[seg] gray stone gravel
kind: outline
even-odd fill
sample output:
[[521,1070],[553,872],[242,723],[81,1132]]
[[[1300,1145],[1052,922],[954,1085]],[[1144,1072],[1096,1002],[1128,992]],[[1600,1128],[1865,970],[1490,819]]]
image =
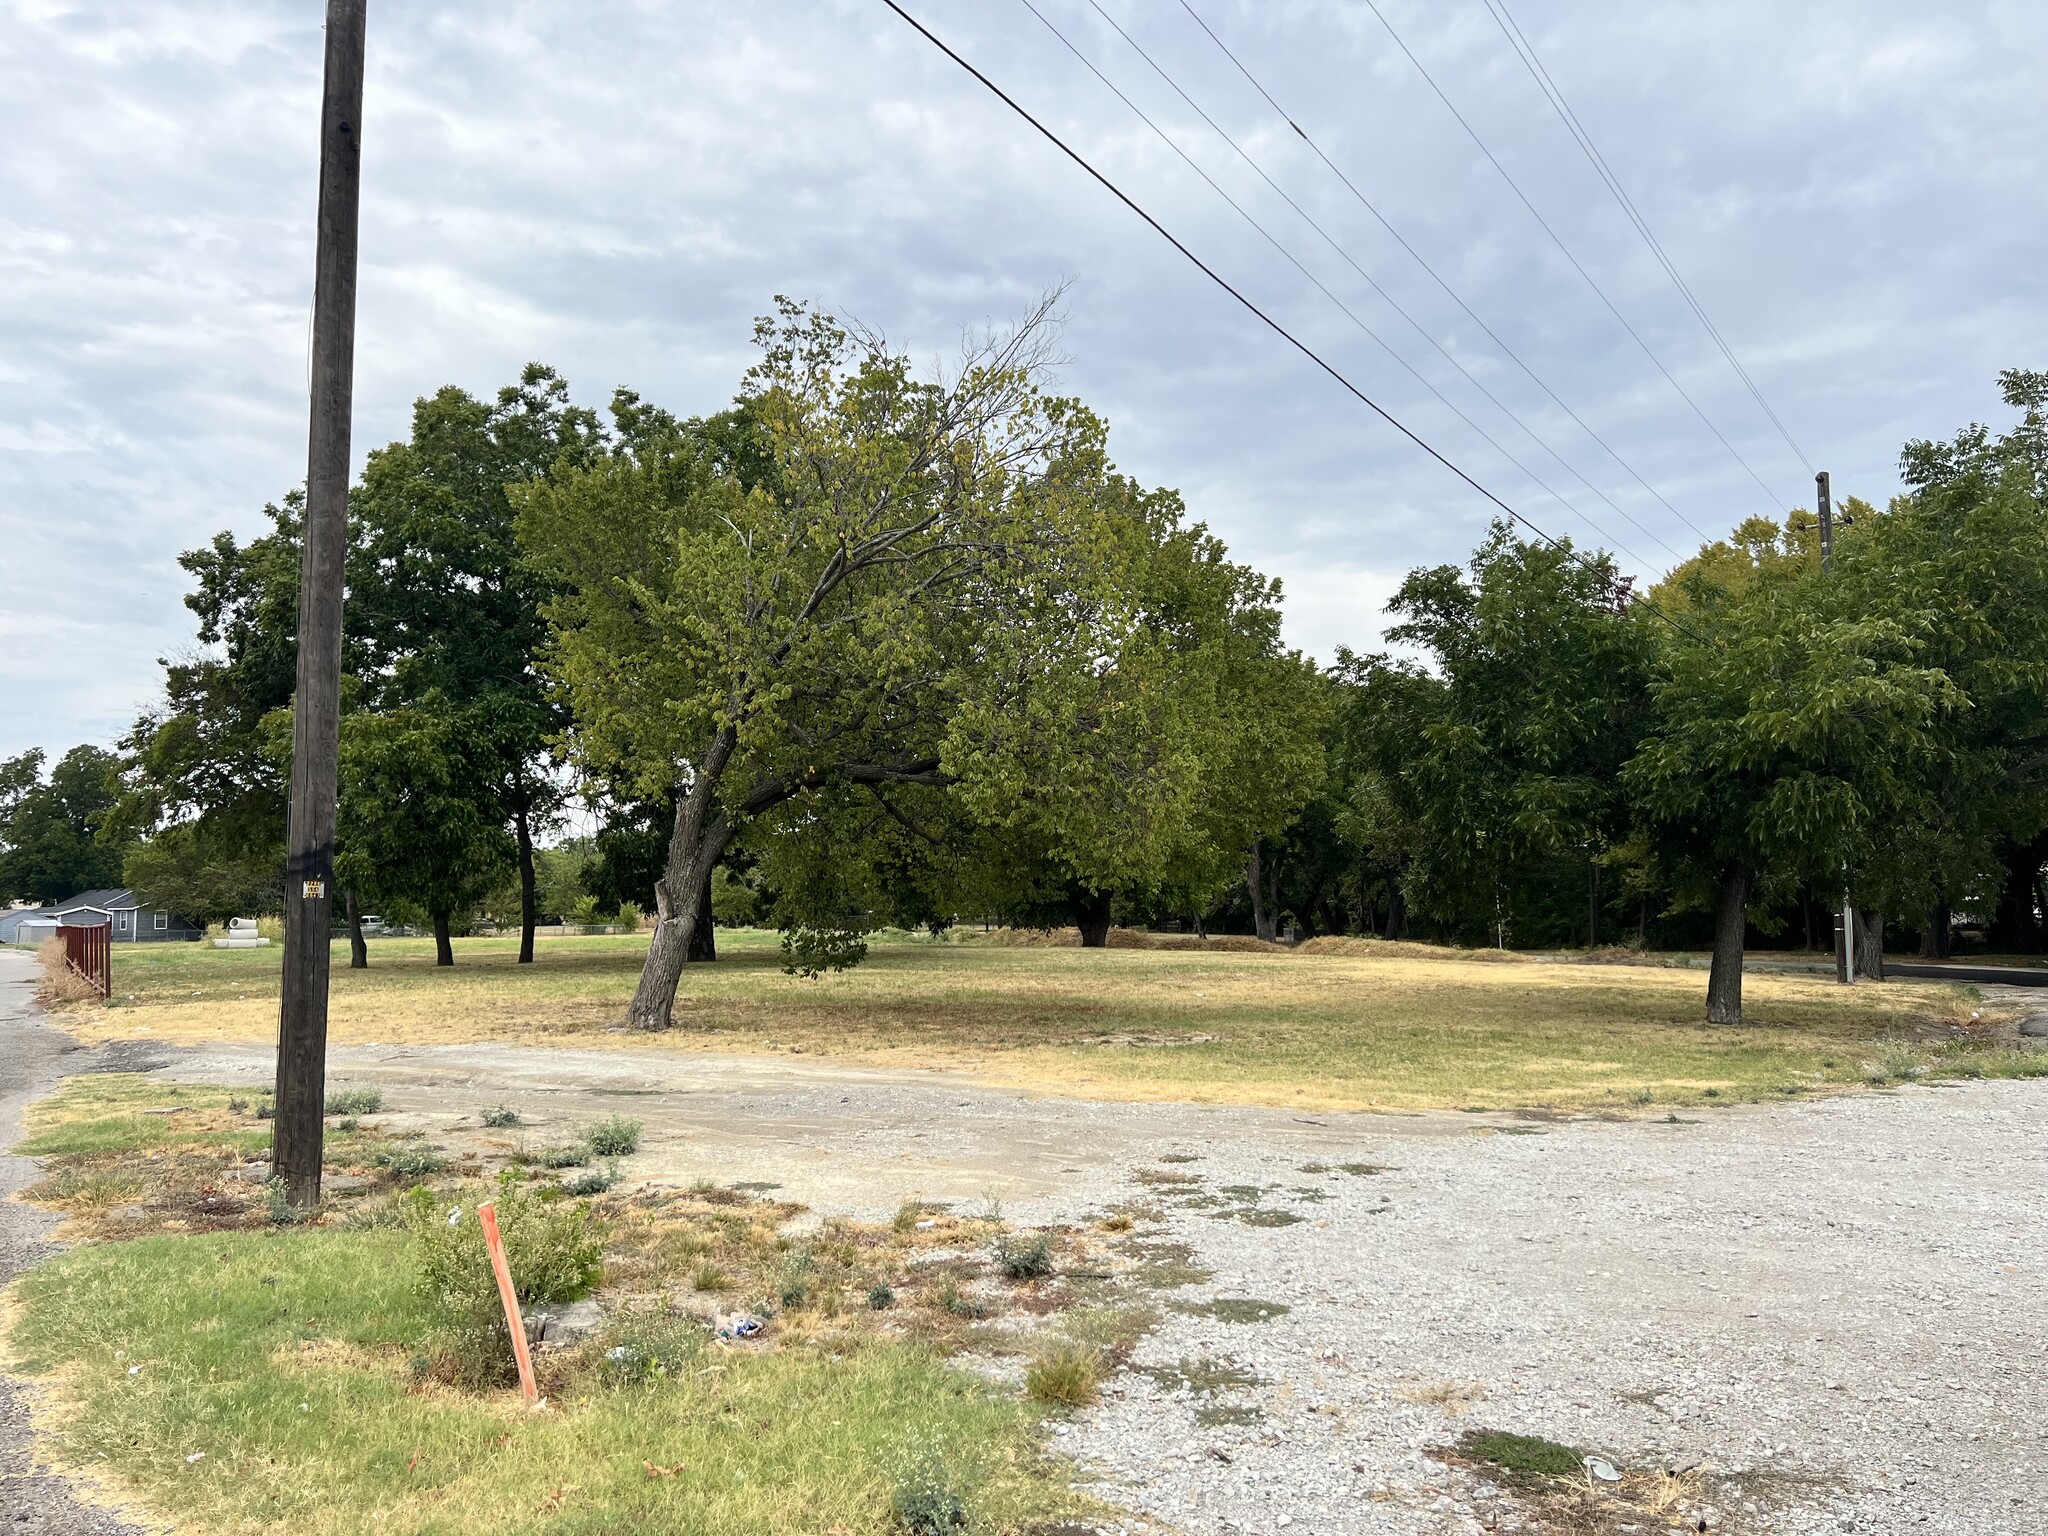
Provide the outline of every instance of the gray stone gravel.
[[1302,1213],[1301,1224],[1254,1228],[1204,1209],[1173,1212],[1168,1225],[1216,1273],[1209,1285],[1170,1295],[1260,1297],[1292,1308],[1266,1324],[1237,1324],[1175,1313],[1140,1348],[1139,1366],[1205,1357],[1233,1359],[1270,1383],[1205,1401],[1263,1413],[1258,1423],[1199,1425],[1201,1399],[1129,1374],[1061,1442],[1101,1475],[1103,1495],[1194,1536],[1227,1533],[1442,1532],[1516,1528],[1488,1486],[1427,1457],[1472,1425],[1541,1435],[1602,1453],[1629,1468],[1705,1466],[1717,1489],[1712,1528],[1762,1532],[2048,1533],[2048,1082],[1935,1087],[1685,1117],[1685,1123],[1574,1123],[1369,1149],[1395,1168],[1371,1177],[1301,1173],[1299,1156],[1223,1141],[1194,1146],[1206,1185],[1269,1185],[1261,1203]]

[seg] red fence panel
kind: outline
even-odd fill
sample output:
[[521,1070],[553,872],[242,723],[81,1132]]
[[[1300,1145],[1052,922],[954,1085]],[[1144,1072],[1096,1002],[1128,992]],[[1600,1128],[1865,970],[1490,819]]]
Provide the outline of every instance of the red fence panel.
[[93,926],[58,925],[57,934],[64,942],[67,961],[73,970],[93,984],[103,999],[111,996],[111,928],[107,923]]

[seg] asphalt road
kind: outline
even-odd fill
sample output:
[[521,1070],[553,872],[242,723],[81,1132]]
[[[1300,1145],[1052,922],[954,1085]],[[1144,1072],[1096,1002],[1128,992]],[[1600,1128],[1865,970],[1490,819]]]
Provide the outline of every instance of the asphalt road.
[[[97,1068],[96,1054],[41,1022],[32,997],[35,962],[24,950],[0,949],[0,1149],[19,1140],[22,1111],[61,1077]],[[21,1391],[12,1379],[0,1373],[0,1531],[45,1536],[127,1536],[137,1529],[105,1511],[77,1502],[64,1480],[36,1470],[29,1454],[31,1433]],[[44,1238],[56,1221],[47,1213],[7,1197],[36,1178],[36,1163],[0,1152],[0,1286],[55,1250]]]

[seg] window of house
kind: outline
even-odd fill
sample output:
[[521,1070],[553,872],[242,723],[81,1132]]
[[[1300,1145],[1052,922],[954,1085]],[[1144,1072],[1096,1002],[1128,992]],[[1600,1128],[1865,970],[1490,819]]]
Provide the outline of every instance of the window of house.
[[166,931],[168,926],[168,913],[159,911],[154,914],[154,928],[158,931]]

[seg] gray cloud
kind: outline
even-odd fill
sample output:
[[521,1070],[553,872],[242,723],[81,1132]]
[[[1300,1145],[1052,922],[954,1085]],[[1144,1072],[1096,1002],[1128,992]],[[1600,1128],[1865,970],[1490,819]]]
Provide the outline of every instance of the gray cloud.
[[[1119,460],[1142,479],[1177,485],[1241,556],[1287,579],[1292,635],[1318,654],[1375,643],[1383,600],[1408,566],[1462,558],[1490,510],[1272,338],[876,2],[372,7],[356,439],[359,453],[402,433],[411,399],[446,381],[484,392],[540,357],[595,403],[619,383],[684,412],[719,405],[746,366],[749,323],[776,291],[820,299],[882,327],[922,359],[951,355],[962,327],[1015,313],[1046,285],[1069,278],[1066,384],[1110,416]],[[320,37],[316,4],[11,1],[0,17],[0,463],[0,752],[112,737],[155,690],[155,657],[191,643],[176,555],[225,526],[242,531],[303,473],[305,358]],[[1889,495],[1899,442],[1996,415],[1995,370],[2042,361],[2041,58],[2048,16],[2038,5],[1861,3],[1588,6],[1521,0],[1516,14],[1647,218],[1808,454],[1847,492]],[[1699,529],[1807,498],[1807,477],[1656,270],[1476,0],[1382,6],[1569,245],[1771,488],[1761,493],[1601,308],[1361,5],[1208,1],[1197,8],[1473,307]],[[1603,528],[1550,500],[1318,295],[1014,1],[922,0],[912,8],[1369,391],[1541,524],[1653,573],[1698,537],[1616,468],[1415,268],[1174,5],[1103,4],[1433,334],[1646,530],[1592,500],[1414,335],[1078,0],[1037,0],[1062,30],[1404,357]]]

